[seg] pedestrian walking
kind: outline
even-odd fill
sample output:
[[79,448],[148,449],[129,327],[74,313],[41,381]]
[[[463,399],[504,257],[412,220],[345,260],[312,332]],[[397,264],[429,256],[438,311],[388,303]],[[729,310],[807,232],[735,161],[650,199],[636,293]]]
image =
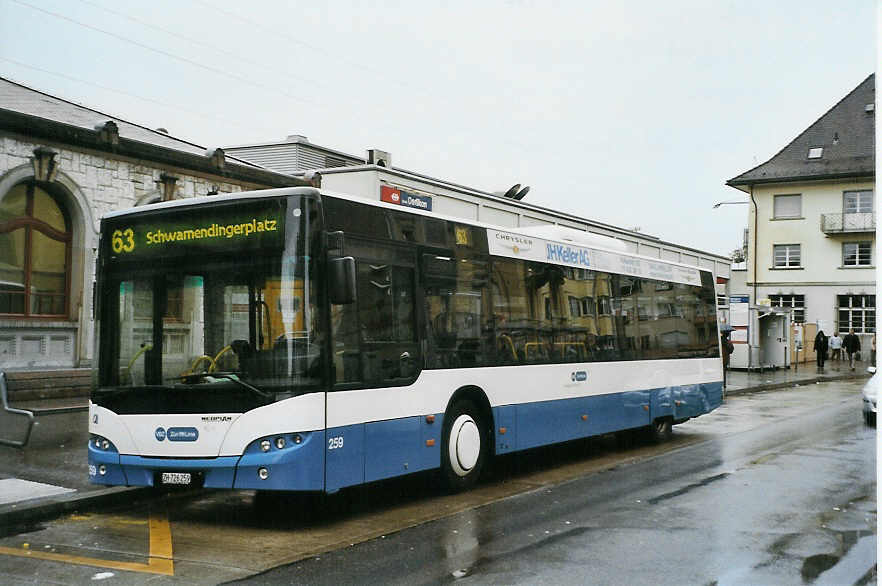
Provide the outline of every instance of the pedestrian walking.
[[876,334],[874,333],[871,340],[871,357],[870,362],[872,367],[876,367]]
[[843,346],[848,356],[850,370],[855,371],[855,361],[861,348],[860,341],[858,337],[854,333],[853,329],[850,329],[848,333],[843,340]]
[[823,372],[825,357],[826,359],[826,353],[828,349],[828,341],[827,337],[822,330],[819,330],[814,341],[814,350],[816,354],[817,368],[819,373]]
[[842,338],[839,336],[838,332],[834,332],[833,336],[829,338],[829,345],[831,352],[831,361],[836,362],[835,369],[839,371],[839,363],[841,359],[842,344],[843,342]]

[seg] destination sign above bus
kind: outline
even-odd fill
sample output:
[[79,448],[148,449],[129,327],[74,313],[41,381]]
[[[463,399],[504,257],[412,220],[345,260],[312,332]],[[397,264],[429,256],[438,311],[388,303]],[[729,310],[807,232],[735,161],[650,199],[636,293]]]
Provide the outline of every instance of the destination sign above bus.
[[681,283],[691,285],[701,285],[700,271],[696,268],[686,267],[660,261],[636,257],[625,254],[588,248],[569,243],[561,243],[509,232],[487,229],[489,254],[542,262],[548,262],[573,267],[634,276],[643,278]]
[[107,219],[103,233],[110,239],[104,243],[106,253],[119,260],[138,260],[214,252],[250,250],[280,247],[284,241],[284,211],[278,201],[270,205],[225,207],[218,207],[184,210],[172,207],[167,214],[151,213],[127,215]]

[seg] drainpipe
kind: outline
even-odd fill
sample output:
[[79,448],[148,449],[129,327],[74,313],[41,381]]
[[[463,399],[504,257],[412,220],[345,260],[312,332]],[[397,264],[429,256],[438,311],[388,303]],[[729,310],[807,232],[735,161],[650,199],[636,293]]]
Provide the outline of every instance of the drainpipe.
[[753,296],[754,305],[757,303],[757,268],[758,246],[758,237],[757,233],[758,225],[758,207],[753,192],[753,186],[751,183],[750,188],[750,196],[754,209],[754,224],[753,237],[754,243],[753,266],[754,273]]
[[[756,307],[757,301],[757,280],[758,236],[757,232],[758,228],[758,208],[757,203],[754,197],[753,188],[753,183],[749,187],[750,198],[753,204],[754,212],[753,241],[754,244],[753,259],[752,258],[754,275],[753,286],[753,302]],[[749,337],[748,340],[748,373],[752,365],[752,350]],[[748,307],[748,327],[750,327],[750,304]],[[762,342],[761,336],[758,336],[759,332],[753,332],[757,336],[758,344]],[[757,326],[759,329],[759,320],[757,320]]]

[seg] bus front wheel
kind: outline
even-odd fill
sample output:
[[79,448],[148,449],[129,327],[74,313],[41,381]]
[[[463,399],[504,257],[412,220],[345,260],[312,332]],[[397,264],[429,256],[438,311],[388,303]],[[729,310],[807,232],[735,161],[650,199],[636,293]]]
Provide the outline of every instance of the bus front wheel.
[[444,417],[442,453],[442,471],[447,487],[453,491],[460,491],[472,486],[477,482],[487,457],[488,441],[484,423],[479,411],[471,401],[463,400],[455,403]]

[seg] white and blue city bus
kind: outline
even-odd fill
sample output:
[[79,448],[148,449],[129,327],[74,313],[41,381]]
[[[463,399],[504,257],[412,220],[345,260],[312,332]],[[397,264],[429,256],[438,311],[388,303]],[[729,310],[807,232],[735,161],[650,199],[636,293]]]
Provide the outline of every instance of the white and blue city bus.
[[474,483],[491,456],[640,427],[664,439],[673,425],[708,412],[722,404],[722,376],[713,274],[700,268],[629,254],[611,239],[561,228],[546,234],[530,229],[503,229],[383,203],[300,187],[168,202],[112,213],[102,219],[98,272],[96,379],[90,402],[89,474],[95,484],[140,486],[182,484],[215,488],[325,492],[424,470],[439,469],[449,486],[458,490]]

